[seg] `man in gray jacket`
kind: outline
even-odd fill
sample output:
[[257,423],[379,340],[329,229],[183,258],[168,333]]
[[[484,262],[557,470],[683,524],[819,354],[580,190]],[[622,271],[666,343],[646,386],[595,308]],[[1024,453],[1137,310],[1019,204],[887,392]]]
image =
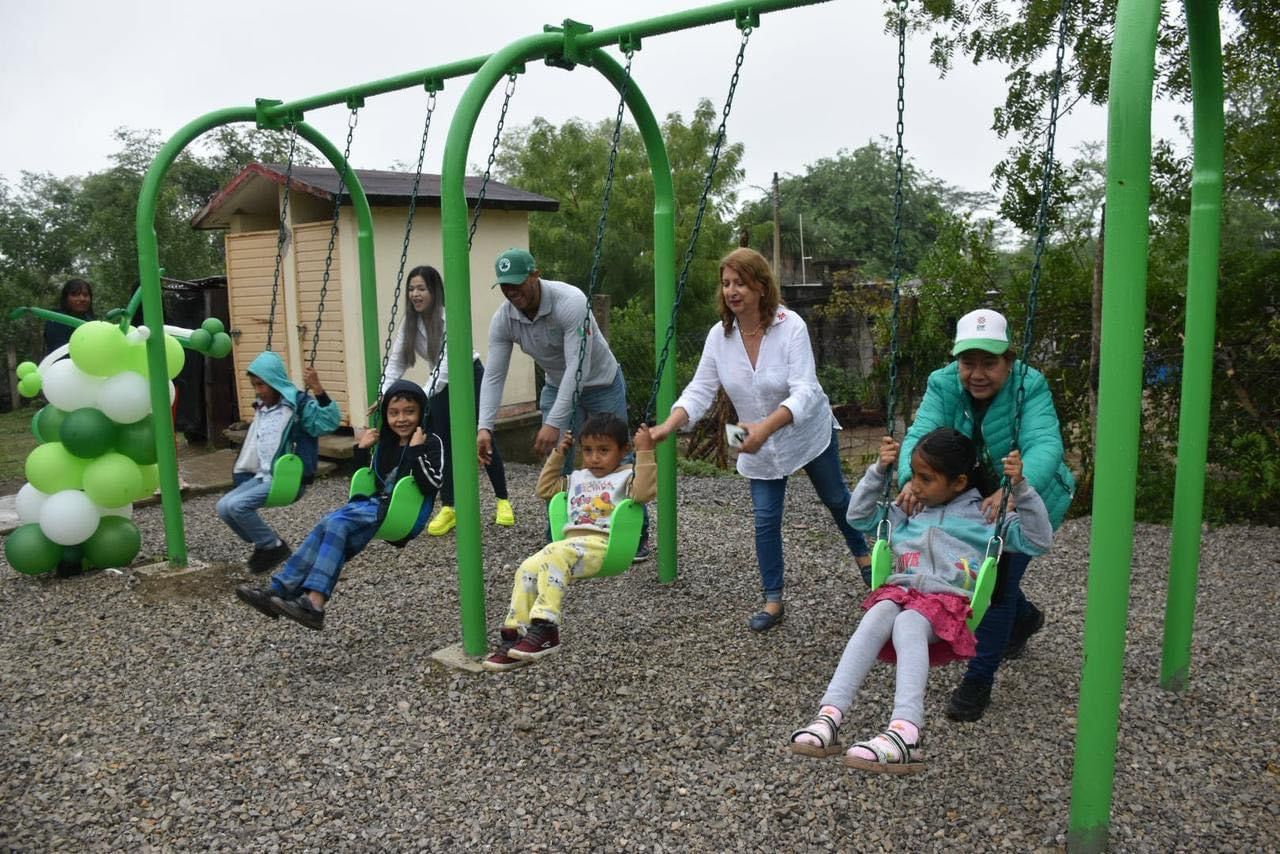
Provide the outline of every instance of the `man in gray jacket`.
[[[535,438],[534,451],[546,457],[559,443],[562,431],[569,429],[581,345],[580,331],[587,312],[586,294],[573,285],[542,278],[531,253],[514,247],[501,253],[495,261],[496,283],[507,299],[494,314],[490,322],[487,364],[480,391],[477,446],[482,461],[492,454],[493,430],[504,387],[513,345],[518,345],[545,372],[546,380],[538,400],[543,423]],[[627,423],[626,386],[622,371],[593,318],[589,317],[587,344],[582,361],[582,376],[576,423],[581,424],[590,412],[611,412]],[[572,455],[566,456],[567,473],[572,470]]]

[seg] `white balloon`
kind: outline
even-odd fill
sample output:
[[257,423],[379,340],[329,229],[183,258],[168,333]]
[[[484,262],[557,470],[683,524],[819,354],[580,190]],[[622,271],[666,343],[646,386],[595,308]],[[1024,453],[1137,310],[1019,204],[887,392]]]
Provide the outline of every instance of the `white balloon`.
[[176,399],[176,387],[173,381],[171,379],[169,382],[169,396],[170,406],[172,406]]
[[32,484],[26,483],[19,491],[16,496],[16,510],[20,520],[24,524],[36,523],[39,519],[40,510],[49,496],[35,488]]
[[80,408],[96,406],[103,382],[102,378],[89,375],[82,371],[68,358],[55,362],[42,372],[42,389],[49,402],[66,413]]
[[142,375],[133,371],[124,371],[106,379],[102,384],[97,399],[97,405],[112,420],[121,424],[133,423],[147,416],[151,410],[148,383]]
[[81,490],[64,490],[51,495],[44,503],[39,514],[39,525],[44,535],[54,542],[65,546],[76,545],[85,541],[95,532],[100,520],[96,504]]
[[127,337],[132,341],[143,342],[149,339],[151,332],[150,328],[146,326],[140,327],[132,327]]
[[95,507],[101,517],[112,516],[117,516],[128,519],[131,519],[133,515],[133,504],[127,504],[119,507],[109,508],[95,505]]

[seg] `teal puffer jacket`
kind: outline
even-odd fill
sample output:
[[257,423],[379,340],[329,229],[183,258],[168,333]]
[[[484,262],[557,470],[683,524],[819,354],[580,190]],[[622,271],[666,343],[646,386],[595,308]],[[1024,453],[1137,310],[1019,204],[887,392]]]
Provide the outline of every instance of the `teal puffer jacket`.
[[[1038,370],[1028,367],[1025,379],[1025,391],[1019,438],[1025,476],[1043,499],[1055,529],[1061,524],[1073,497],[1076,481],[1063,460],[1063,447],[1058,418],[1047,382]],[[899,484],[905,484],[911,476],[910,460],[915,445],[923,436],[937,428],[952,427],[970,437],[974,434],[973,398],[961,385],[958,374],[958,363],[954,361],[930,374],[926,392],[902,444],[899,469]],[[997,466],[995,473],[1000,474],[999,460],[1011,450],[1013,419],[1018,379],[1023,363],[1016,360],[1008,379],[992,401],[982,423],[982,431],[990,458]]]

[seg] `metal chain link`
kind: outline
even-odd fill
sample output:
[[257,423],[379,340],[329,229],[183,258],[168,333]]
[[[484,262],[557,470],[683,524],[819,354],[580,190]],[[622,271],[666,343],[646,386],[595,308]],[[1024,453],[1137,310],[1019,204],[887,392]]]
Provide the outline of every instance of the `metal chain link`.
[[708,201],[715,171],[726,136],[726,126],[731,110],[735,91],[738,84],[745,51],[753,28],[748,25],[742,27],[742,36],[722,115],[690,238],[684,256],[671,315],[663,347],[656,369],[649,399],[642,414],[641,423],[651,424],[654,415],[662,374],[670,354],[670,349],[675,331],[675,321],[687,282],[697,242]]
[[[897,30],[898,41],[897,108],[895,157],[895,186],[893,200],[893,234],[891,252],[892,263],[891,274],[892,283],[891,302],[889,379],[886,403],[887,436],[894,437],[896,429],[896,400],[898,376],[900,297],[900,288],[902,272],[902,209],[904,197],[903,184],[904,173],[905,87],[906,0],[897,0],[898,17]],[[881,524],[887,526],[890,500],[897,478],[890,476],[885,479],[881,497]]]
[[271,299],[265,350],[271,350],[280,283],[283,253],[285,244],[288,237],[287,220],[290,195],[291,178],[297,141],[297,127],[294,123],[290,125],[291,131],[278,229],[277,249],[275,257]]
[[[345,188],[345,173],[340,171],[334,206],[316,317],[308,361],[308,367],[314,367],[321,328],[335,245],[337,237],[341,207],[341,196]],[[354,131],[358,121],[358,106],[353,106],[348,117],[348,129],[343,156],[344,165],[349,168],[349,157]]]
[[581,395],[583,368],[592,316],[592,301],[598,283],[602,252],[612,188],[618,154],[627,98],[631,80],[631,72],[634,50],[629,48],[626,52],[626,63],[615,120],[603,192],[603,198],[598,222],[592,261],[586,294],[587,303],[585,315],[580,330],[580,344],[574,380],[574,391],[571,406],[569,433],[576,432],[578,408]]
[[[1025,395],[1025,380],[1029,367],[1030,349],[1033,339],[1033,326],[1038,300],[1038,289],[1041,277],[1043,256],[1047,239],[1048,217],[1048,205],[1055,163],[1054,154],[1062,79],[1070,10],[1070,0],[1061,0],[1055,67],[1051,88],[1050,109],[1043,160],[1039,203],[1036,219],[1036,237],[1027,304],[1027,312],[1023,330],[1021,356],[1011,436],[1011,449],[1019,449],[1020,425]],[[996,525],[997,534],[1003,529],[1010,495],[1007,476],[1001,475],[1003,493]]]
[[[421,141],[409,203],[401,254],[397,272],[389,322],[387,326],[387,334],[382,357],[378,393],[375,412],[381,412],[382,389],[385,384],[386,372],[393,340],[411,237],[429,134],[436,102],[436,93],[433,89],[429,94]],[[416,318],[406,318],[406,322],[416,322]]]

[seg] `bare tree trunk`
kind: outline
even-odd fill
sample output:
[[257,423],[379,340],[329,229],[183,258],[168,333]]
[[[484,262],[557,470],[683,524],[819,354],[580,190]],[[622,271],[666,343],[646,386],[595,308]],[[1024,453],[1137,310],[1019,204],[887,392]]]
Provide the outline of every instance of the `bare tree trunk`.
[[1105,203],[1102,208],[1095,254],[1095,264],[1092,283],[1091,326],[1088,395],[1088,406],[1091,446],[1096,448],[1096,424],[1102,316],[1102,292],[1104,261]]
[[717,397],[709,412],[693,430],[686,447],[685,456],[690,459],[712,460],[720,469],[728,469],[728,457],[724,431],[725,424],[737,420],[736,413],[723,389],[718,392]]
[[15,342],[11,339],[6,344],[6,359],[10,400],[10,410],[16,410],[20,405],[20,397],[18,389],[18,379],[16,374],[17,358]]
[[611,309],[611,297],[607,294],[593,294],[591,310],[603,338],[607,341],[609,334],[609,324]]

